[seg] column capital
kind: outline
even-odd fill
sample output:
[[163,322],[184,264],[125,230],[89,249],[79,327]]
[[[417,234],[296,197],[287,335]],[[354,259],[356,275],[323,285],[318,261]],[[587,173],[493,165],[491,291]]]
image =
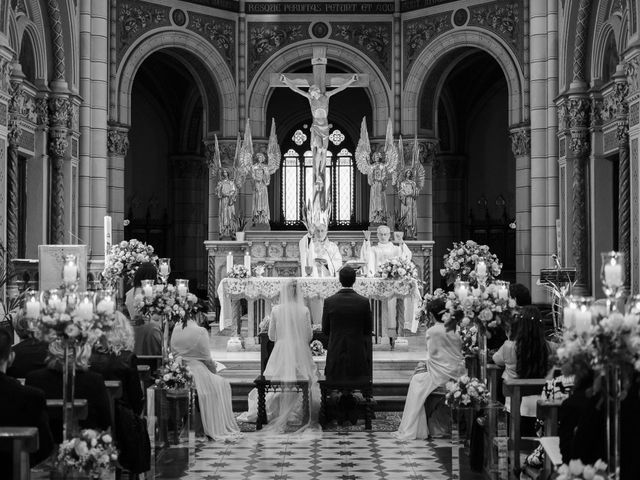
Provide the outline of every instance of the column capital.
[[640,94],[640,55],[637,55],[625,61],[625,68],[626,80],[629,87],[629,95],[634,96]]
[[49,111],[49,118],[50,126],[61,128],[68,128],[70,117],[70,113],[71,105],[68,96],[64,94],[56,94],[58,93],[50,95],[48,103]]
[[[236,148],[240,149],[240,145],[237,138],[218,138],[218,147],[220,151],[220,160],[222,167],[227,168],[233,166],[236,155]],[[207,163],[210,169],[216,165],[213,165],[215,152],[215,138],[208,138],[202,141],[205,147],[205,155]]]
[[0,92],[9,93],[10,89],[10,85],[11,73],[13,69],[13,63],[12,59],[0,56]]
[[[435,159],[439,142],[436,138],[417,137],[418,151],[418,160],[423,164],[432,165]],[[415,138],[403,138],[402,144],[403,142],[404,160],[405,164],[412,162]]]
[[109,125],[107,135],[107,150],[110,156],[126,156],[129,146],[129,141],[128,137],[129,127],[125,125]]
[[515,157],[529,156],[531,149],[531,142],[530,125],[520,125],[510,129],[510,134],[512,150]]
[[57,129],[50,131],[49,139],[49,152],[55,161],[63,160],[68,148],[69,144],[66,131]]
[[12,118],[9,122],[7,134],[7,139],[9,146],[15,148],[19,146],[22,134],[22,131],[19,120]]

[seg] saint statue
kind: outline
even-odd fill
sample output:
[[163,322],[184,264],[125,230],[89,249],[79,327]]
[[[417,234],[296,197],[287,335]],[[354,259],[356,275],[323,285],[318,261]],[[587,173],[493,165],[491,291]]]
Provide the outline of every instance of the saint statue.
[[321,277],[334,276],[342,266],[342,256],[337,245],[328,239],[327,230],[327,223],[319,223],[310,227],[310,231],[299,241],[300,262],[303,276]]
[[358,143],[355,156],[358,169],[362,174],[367,175],[370,188],[370,196],[369,219],[370,223],[376,225],[387,223],[387,213],[386,188],[388,181],[394,173],[396,169],[398,157],[398,152],[393,144],[392,127],[392,123],[390,118],[387,127],[387,133],[384,147],[379,151],[371,155],[371,149],[368,136],[365,119],[363,118],[361,129],[361,136]]
[[313,121],[310,129],[311,133],[310,143],[313,161],[314,171],[314,181],[315,187],[313,205],[319,205],[323,210],[326,206],[324,197],[325,175],[326,160],[331,124],[328,123],[329,101],[330,97],[344,90],[357,81],[358,79],[357,75],[353,75],[351,79],[333,90],[323,92],[321,88],[317,85],[311,85],[308,91],[304,91],[284,75],[281,75],[281,81],[292,90],[308,99],[310,105]]
[[[219,175],[219,179],[216,189],[216,194],[219,200],[219,230],[220,238],[232,238],[235,233],[237,228],[236,221],[236,203],[238,192],[244,181],[245,176],[242,170],[238,165],[238,156],[240,152],[240,138],[238,137],[236,148],[234,163],[232,168],[222,167],[217,135],[215,139],[213,156],[209,160],[210,175],[214,178]],[[234,174],[232,179],[231,171]]]
[[254,156],[249,119],[247,119],[244,140],[242,145],[241,164],[243,172],[251,177],[254,186],[252,206],[252,222],[254,225],[263,224],[269,224],[270,217],[270,213],[268,193],[268,187],[271,175],[279,168],[281,155],[275,131],[275,123],[273,119],[267,152],[258,152]]
[[404,220],[404,237],[408,239],[415,239],[417,236],[417,198],[425,183],[425,172],[424,168],[419,160],[417,138],[414,142],[414,150],[411,164],[407,165],[404,164],[404,157],[402,149],[402,140],[400,137],[399,144],[399,165],[393,180],[394,185],[396,185],[398,197],[400,201],[400,213]]

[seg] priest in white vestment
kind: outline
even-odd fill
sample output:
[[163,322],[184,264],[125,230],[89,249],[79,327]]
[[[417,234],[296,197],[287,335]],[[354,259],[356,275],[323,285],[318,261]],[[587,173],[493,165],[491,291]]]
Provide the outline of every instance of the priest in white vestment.
[[[308,233],[300,240],[299,245],[301,272],[301,276],[324,277],[335,277],[342,265],[342,256],[337,245],[327,238],[327,224],[320,224],[314,227],[313,232]],[[307,267],[310,267],[311,275],[306,274]]]
[[[378,245],[372,246],[371,244],[369,231],[364,231],[365,239],[362,246],[361,253],[361,260],[367,263],[364,267],[366,275],[371,277],[375,275],[379,266],[385,262],[396,258],[400,258],[404,260],[411,260],[412,256],[411,252],[403,241],[399,246],[393,244],[390,240],[391,231],[386,225],[382,225],[377,228]],[[395,339],[404,327],[404,322],[405,302],[392,298],[386,302],[386,308],[383,308],[383,329],[386,325],[387,334],[390,339],[391,347],[393,349]]]

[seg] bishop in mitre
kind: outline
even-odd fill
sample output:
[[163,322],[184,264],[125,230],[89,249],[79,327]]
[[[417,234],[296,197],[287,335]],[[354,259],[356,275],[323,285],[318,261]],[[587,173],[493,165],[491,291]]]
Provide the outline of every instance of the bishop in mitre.
[[[371,245],[370,237],[371,231],[364,231],[365,240],[363,242],[361,253],[361,260],[365,263],[364,268],[367,276],[375,276],[378,267],[387,261],[397,258],[405,260],[411,260],[412,256],[411,252],[405,243],[401,241],[400,245],[393,244],[390,240],[391,231],[389,227],[385,225],[381,225],[377,229],[378,244],[374,246]],[[395,340],[402,331],[404,327],[404,323],[405,311],[409,311],[405,308],[405,301],[392,298],[383,303],[382,316],[383,328],[386,328],[392,350],[395,344]]]

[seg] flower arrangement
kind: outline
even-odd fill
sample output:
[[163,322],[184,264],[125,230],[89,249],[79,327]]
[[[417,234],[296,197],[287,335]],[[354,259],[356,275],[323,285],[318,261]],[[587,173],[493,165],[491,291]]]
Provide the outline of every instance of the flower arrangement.
[[230,271],[226,274],[230,278],[242,279],[251,277],[251,271],[248,269],[243,265],[234,265]]
[[101,475],[105,472],[115,468],[118,457],[118,452],[113,443],[112,436],[105,432],[100,432],[90,429],[86,429],[81,432],[80,436],[63,442],[59,447],[56,463],[56,467],[61,473],[66,474],[72,472],[82,472],[94,478],[102,478]]
[[137,294],[134,298],[134,304],[142,316],[149,317],[156,315],[168,317],[170,321],[175,322],[183,319],[187,316],[192,316],[199,310],[198,298],[194,295],[190,293],[183,295],[178,294],[175,286],[171,284],[165,285],[155,285],[151,296],[146,296],[142,294]]
[[587,330],[578,331],[575,325],[569,325],[563,333],[562,342],[556,353],[560,364],[566,372],[581,376],[590,370],[594,370],[596,378],[604,376],[609,367],[619,367],[623,378],[623,390],[628,387],[634,372],[640,372],[640,333],[639,316],[635,314],[628,314],[624,315],[618,312],[613,312],[599,320]]
[[135,239],[127,241],[123,241],[112,246],[105,260],[105,266],[102,275],[104,281],[114,288],[118,278],[123,278],[131,282],[136,271],[143,262],[155,262],[157,257],[152,246]]
[[115,322],[115,313],[102,310],[89,310],[81,308],[78,296],[74,293],[62,296],[59,292],[54,290],[45,292],[44,302],[40,302],[40,316],[31,323],[31,327],[36,337],[49,343],[57,340],[72,341],[82,344],[88,343],[92,345],[102,338],[104,334],[111,330]]
[[415,264],[411,261],[400,258],[394,258],[379,265],[375,275],[376,277],[394,280],[418,279],[418,274]]
[[310,342],[310,346],[311,352],[313,356],[320,356],[325,355],[326,352],[323,346],[321,341],[317,340],[312,340],[314,341]]
[[459,326],[456,330],[460,336],[462,341],[462,352],[464,356],[475,356],[479,353],[478,336],[478,330],[477,326],[472,324],[464,327]]
[[441,275],[446,278],[447,284],[451,285],[458,279],[469,282],[472,284],[477,284],[476,271],[476,264],[483,259],[486,265],[486,273],[488,282],[500,275],[502,267],[502,265],[498,260],[497,256],[491,253],[487,245],[480,245],[470,239],[465,242],[454,242],[452,246],[444,256],[444,267],[440,271]]
[[156,387],[167,390],[181,390],[189,388],[192,385],[193,377],[187,366],[183,364],[181,357],[174,357],[173,354],[169,354],[169,358],[161,368],[158,373],[158,377],[155,381]]
[[488,404],[490,400],[490,395],[487,386],[482,382],[476,378],[471,378],[467,375],[464,375],[456,381],[451,381],[447,382],[446,387],[447,392],[445,398],[445,403],[454,408],[468,407],[471,406],[478,408]]
[[570,480],[574,479],[595,480],[605,480],[608,478],[607,471],[608,465],[601,460],[597,460],[594,465],[585,465],[578,459],[570,460],[570,463],[561,465],[558,469],[559,474],[556,478],[556,480]]

